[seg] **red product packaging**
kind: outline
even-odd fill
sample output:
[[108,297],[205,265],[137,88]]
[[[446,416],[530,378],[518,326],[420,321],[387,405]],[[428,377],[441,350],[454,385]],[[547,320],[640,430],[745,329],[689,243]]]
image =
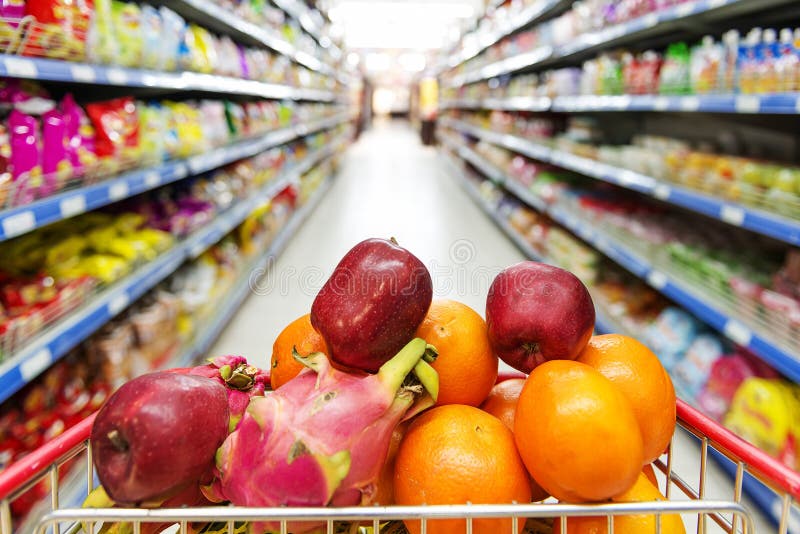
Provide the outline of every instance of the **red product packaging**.
[[95,148],[96,154],[100,157],[119,156],[136,150],[139,145],[139,120],[135,103],[132,97],[123,97],[107,101],[93,103],[86,105],[86,111],[94,127],[96,133]]

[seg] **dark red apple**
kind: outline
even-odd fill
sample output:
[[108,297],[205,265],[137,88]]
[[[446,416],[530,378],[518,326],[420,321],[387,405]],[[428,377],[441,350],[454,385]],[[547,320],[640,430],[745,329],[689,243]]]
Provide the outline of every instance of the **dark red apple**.
[[392,240],[372,238],[358,243],[341,260],[314,300],[310,317],[312,325],[324,339],[330,352],[329,357],[334,364],[346,368],[375,372],[413,338],[416,330],[425,317],[432,300],[432,279],[426,267],[418,258]]
[[118,504],[140,506],[145,503],[161,502],[175,496],[186,488],[187,484],[196,483],[212,471],[216,451],[228,435],[229,412],[226,388],[216,380],[199,376],[161,372],[155,372],[138,377],[121,386],[108,400],[100,410],[93,424],[90,438],[94,463],[99,479],[111,499]]
[[487,296],[486,313],[489,340],[494,351],[507,365],[528,374],[538,365],[552,359],[575,359],[583,349],[592,335],[595,319],[595,310],[590,294],[582,282],[569,271],[538,262],[527,261],[505,268],[492,282]]

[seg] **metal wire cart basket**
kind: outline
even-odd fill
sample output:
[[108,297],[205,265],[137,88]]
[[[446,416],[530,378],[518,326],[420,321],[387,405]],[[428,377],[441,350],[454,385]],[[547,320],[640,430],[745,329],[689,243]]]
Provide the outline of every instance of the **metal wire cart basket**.
[[[399,534],[406,531],[399,520],[419,520],[424,534],[430,520],[449,518],[464,519],[464,534],[472,534],[473,519],[518,517],[520,521],[509,521],[511,534],[549,532],[554,518],[569,516],[607,516],[607,532],[613,533],[614,516],[630,514],[680,514],[689,532],[757,532],[753,513],[743,499],[743,488],[747,481],[759,480],[773,495],[779,534],[794,532],[798,503],[800,499],[800,475],[736,436],[682,401],[677,402],[678,427],[669,450],[654,464],[662,474],[659,485],[666,493],[667,501],[580,505],[549,503],[494,505],[412,506],[324,508],[261,508],[223,507],[164,509],[90,509],[62,507],[64,488],[60,492],[59,473],[67,462],[81,464],[80,484],[84,495],[96,485],[92,465],[89,438],[93,417],[88,418],[0,474],[0,534],[10,534],[23,528],[12,525],[11,502],[42,481],[49,481],[51,510],[27,528],[38,534],[55,533],[100,532],[103,523],[126,522],[127,531],[136,534],[156,524],[172,525],[170,532],[206,532],[236,534],[248,531],[243,522],[270,521],[281,534],[287,534],[296,522],[314,522],[329,534],[346,532],[368,534]],[[713,500],[707,495],[710,457],[727,464],[733,472],[729,496],[724,500]],[[676,438],[698,441],[699,472],[678,472],[674,453]],[[566,521],[561,521],[560,533],[566,533]],[[661,530],[660,522],[656,521],[657,533]]]

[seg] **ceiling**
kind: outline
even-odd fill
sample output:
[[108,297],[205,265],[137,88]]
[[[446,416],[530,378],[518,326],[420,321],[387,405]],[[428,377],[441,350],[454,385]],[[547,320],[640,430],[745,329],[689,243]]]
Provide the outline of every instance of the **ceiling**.
[[484,10],[485,0],[322,0],[317,2],[318,7],[326,11],[332,23],[331,32],[335,38],[341,38],[346,48],[351,52],[350,61],[354,64],[359,63],[362,70],[371,73],[400,70],[413,73],[423,71],[433,54],[443,49],[449,49],[458,39],[462,31]]

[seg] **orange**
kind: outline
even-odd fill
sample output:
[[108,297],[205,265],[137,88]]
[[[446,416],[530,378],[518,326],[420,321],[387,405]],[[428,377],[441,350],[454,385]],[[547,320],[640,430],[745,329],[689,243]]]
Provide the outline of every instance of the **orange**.
[[464,404],[478,407],[488,395],[497,378],[499,362],[489,343],[486,323],[480,315],[467,305],[451,300],[435,300],[431,305],[426,317],[416,331],[416,337],[421,337],[438,350],[438,356],[432,365],[439,374],[439,393],[437,404]]
[[[531,495],[528,475],[516,449],[512,432],[497,418],[477,408],[464,405],[446,405],[436,407],[420,415],[413,421],[401,443],[396,460],[394,479],[395,502],[400,505],[472,504],[529,503]],[[473,533],[478,534],[493,534],[511,531],[512,518],[478,519],[473,521]],[[463,534],[466,530],[466,520],[462,519],[428,520],[427,534]],[[419,534],[422,522],[408,519],[405,524],[411,534]],[[518,520],[521,532],[524,520]]]
[[[614,518],[614,534],[654,534],[656,530],[656,516],[652,514],[639,514],[635,515],[619,515]],[[662,501],[667,500],[650,481],[643,472],[630,489],[613,500],[617,502],[645,502]],[[567,519],[567,534],[607,534],[607,517],[590,516],[589,517],[571,517]],[[660,516],[661,534],[685,534],[685,528],[680,515],[670,514]],[[560,532],[560,518],[555,521],[553,532],[556,533]]]
[[641,435],[633,410],[625,396],[604,376],[586,364],[568,360],[551,360],[536,367],[528,377],[519,398],[515,419],[514,435],[518,449],[529,472],[544,489],[559,500],[569,502],[602,501],[621,494],[633,485],[642,469],[643,461],[643,447]]
[[658,489],[658,483],[653,465],[649,463],[644,465],[644,467],[642,471],[650,482]]
[[518,399],[523,386],[525,382],[525,378],[513,378],[497,383],[490,391],[485,401],[481,404],[480,408],[498,418],[508,427],[513,431],[515,411]]
[[[512,378],[498,383],[494,386],[480,408],[500,419],[507,427],[513,431],[514,425],[514,420],[518,399],[525,382],[525,378]],[[531,500],[537,502],[545,499],[550,496],[546,491],[541,488],[535,480],[531,477]]]
[[400,444],[409,426],[409,421],[404,421],[397,425],[393,431],[386,459],[380,473],[376,486],[375,493],[370,504],[374,504],[386,506],[395,504],[394,493],[394,472],[396,459]]
[[324,339],[312,326],[310,320],[310,315],[306,314],[289,323],[281,332],[274,342],[271,360],[270,380],[272,389],[276,389],[293,378],[305,367],[294,358],[292,352],[294,347],[299,354],[304,356],[314,352],[328,352]]
[[669,444],[676,426],[676,395],[671,379],[656,355],[640,342],[633,338],[618,334],[592,336],[587,346],[576,360],[590,365],[615,384],[629,400],[632,406],[641,431],[644,444],[644,462],[649,463],[662,455]]

